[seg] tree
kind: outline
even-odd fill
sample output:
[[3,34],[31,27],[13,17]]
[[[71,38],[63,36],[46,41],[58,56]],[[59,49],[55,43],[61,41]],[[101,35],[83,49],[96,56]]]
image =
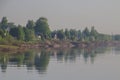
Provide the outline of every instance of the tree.
[[78,30],[78,40],[82,41],[80,40],[82,40],[82,35],[81,30]]
[[57,36],[57,31],[55,30],[51,32],[51,38],[55,38],[53,39],[57,38],[56,34]]
[[34,29],[35,25],[34,21],[32,20],[28,20],[27,25],[26,23],[26,28],[30,29]]
[[98,34],[97,29],[96,31],[94,27],[95,26],[91,27],[90,37],[92,41],[96,40],[98,36]]
[[47,18],[42,17],[38,19],[35,24],[35,34],[37,35],[41,35],[42,38],[48,38],[50,35],[50,30],[47,20]]
[[18,40],[24,40],[24,33],[23,29],[21,25],[18,25]]
[[65,33],[66,39],[70,39],[70,33],[68,29],[65,29]]
[[25,36],[24,40],[27,41],[31,41],[35,38],[34,33],[34,31],[27,28],[23,28]]
[[18,39],[18,27],[13,27],[12,29],[11,27],[9,34],[13,36],[14,38]]
[[10,32],[10,36],[11,35],[14,37],[19,40],[24,40],[24,33],[23,29],[21,25],[18,25],[18,27],[15,27],[11,28],[9,34]]
[[5,37],[4,32],[1,28],[0,30],[0,35],[2,38]]
[[60,40],[64,40],[65,39],[65,35],[63,30],[58,30],[57,32],[57,36]]
[[85,41],[89,41],[90,33],[88,28],[87,27],[83,30],[82,35]]
[[1,23],[1,27],[0,28],[4,30],[7,29],[8,25],[7,27],[8,21],[6,17],[3,17]]
[[77,31],[74,29],[70,29],[70,39],[72,40],[76,40],[77,38]]
[[89,29],[86,27],[83,31],[83,35],[88,36],[90,35]]

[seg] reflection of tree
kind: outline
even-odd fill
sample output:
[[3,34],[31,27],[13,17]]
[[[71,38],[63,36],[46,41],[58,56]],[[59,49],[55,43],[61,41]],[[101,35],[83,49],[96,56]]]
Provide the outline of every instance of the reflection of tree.
[[65,62],[71,61],[69,62],[75,62],[76,58],[76,57],[80,56],[81,52],[81,50],[79,49],[68,49],[64,50],[58,50],[57,53],[57,59],[58,61],[62,61],[65,60]]
[[69,62],[75,62],[77,57],[80,57],[82,55],[85,61],[86,64],[90,59],[91,64],[92,63],[94,63],[95,58],[97,55],[98,54],[104,54],[106,50],[107,52],[108,48],[106,47],[101,47],[97,48],[92,48],[78,49],[77,48],[62,50],[64,49],[57,50],[57,60],[60,61],[64,61],[65,59],[65,62],[71,61]]
[[96,54],[95,50],[92,50],[90,54],[91,59],[91,63],[95,63],[94,62],[96,56]]
[[7,66],[7,64],[9,60],[8,56],[9,57],[7,54],[3,54],[1,55],[0,56],[0,61],[2,72],[6,72]]
[[90,58],[92,64],[93,62],[94,64],[94,58],[96,57],[96,53],[94,49],[84,49],[84,50],[83,56],[86,64],[88,62],[88,58]]
[[46,71],[49,61],[50,56],[47,51],[43,50],[39,52],[42,54],[38,55],[40,54],[35,54],[31,51],[29,51],[22,53],[18,53],[7,55],[9,54],[3,54],[5,55],[1,54],[0,57],[0,64],[3,72],[5,72],[7,68],[8,63],[8,61],[10,65],[17,65],[19,67],[22,65],[26,65],[28,70],[32,69],[35,65],[35,67],[40,73],[41,71],[41,73]]
[[35,68],[40,72],[38,73],[42,73],[46,72],[47,67],[49,63],[50,55],[48,54],[49,53],[44,50],[42,50],[41,53],[37,54],[35,57],[35,61],[34,65],[35,63]]
[[87,48],[89,49],[84,49],[83,56],[86,63],[88,62],[88,58],[90,58],[91,63],[94,63],[95,58],[97,55],[98,54],[104,54],[108,49],[108,47],[100,47],[91,49]]
[[27,53],[26,51],[24,55],[25,57],[24,61],[26,65],[28,70],[32,70],[33,65],[34,66],[35,55],[36,54],[32,52],[34,51],[27,51]]
[[19,53],[17,54],[13,54],[9,55],[9,62],[14,65],[17,65],[19,68],[22,64],[23,66],[24,58],[24,54],[23,53]]
[[59,61],[63,61],[63,58],[65,54],[64,55],[64,51],[60,50],[58,50],[57,53],[57,60]]
[[83,56],[86,63],[87,63],[89,55],[89,54],[88,50],[84,50],[84,52]]
[[66,53],[65,58],[66,63],[67,61],[74,62],[76,59],[76,54],[75,49],[70,49],[72,50],[68,50]]
[[[94,64],[94,61],[98,54],[103,54],[106,52],[104,51],[111,50],[106,47],[98,47],[100,48],[88,49],[76,49],[78,48],[70,49],[61,49],[57,50],[59,49],[54,50],[50,49],[49,50],[41,49],[42,50],[38,52],[34,51],[30,50],[32,51],[28,51],[20,53],[21,52],[14,54],[5,54],[0,53],[0,63],[2,71],[5,72],[7,68],[8,62],[10,66],[11,65],[14,65],[19,67],[23,65],[26,65],[27,69],[30,70],[34,69],[34,66],[37,71],[38,69],[38,72],[42,73],[46,72],[47,67],[49,63],[50,56],[56,56],[52,58],[57,58],[58,61],[67,62],[75,62],[77,58],[82,58],[80,57],[81,55],[84,59],[86,63],[90,60],[92,64],[93,62]],[[113,48],[117,50],[115,51],[119,51],[120,49],[118,48]]]

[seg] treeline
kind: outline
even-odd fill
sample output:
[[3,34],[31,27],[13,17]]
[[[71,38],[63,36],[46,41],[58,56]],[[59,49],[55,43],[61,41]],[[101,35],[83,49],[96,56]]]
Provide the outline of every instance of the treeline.
[[9,23],[6,17],[4,17],[1,19],[0,26],[0,43],[7,42],[8,42],[8,43],[16,40],[17,41],[23,41],[27,42],[32,41],[37,41],[42,40],[40,41],[47,40],[51,40],[55,39],[58,40],[62,40],[79,41],[103,41],[116,40],[120,40],[120,35],[108,35],[99,33],[94,27],[91,27],[91,30],[90,30],[86,27],[83,31],[79,30],[72,29],[68,29],[62,30],[64,29],[51,31],[49,27],[47,18],[43,17],[41,17],[37,20],[35,22],[32,20],[28,20],[27,24],[25,26],[19,25],[15,25],[14,23],[10,22]]
[[83,31],[79,30],[72,29],[68,30],[69,29],[62,30],[64,29],[60,30],[56,30],[51,33],[52,37],[53,38],[56,33],[57,38],[61,40],[65,40],[80,41],[108,41],[112,39],[113,38],[109,35],[98,33],[96,29],[93,27],[95,26],[91,27],[91,30],[90,30],[86,27]]

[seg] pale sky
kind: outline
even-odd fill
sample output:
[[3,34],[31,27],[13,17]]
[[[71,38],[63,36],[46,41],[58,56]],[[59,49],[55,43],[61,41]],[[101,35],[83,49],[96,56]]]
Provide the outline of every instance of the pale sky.
[[35,21],[40,17],[42,16],[47,18],[51,29],[64,29],[66,28],[79,29],[83,30],[86,26],[90,28],[91,26],[95,26],[95,27],[99,32],[103,33],[112,34],[110,33],[116,34],[120,34],[120,0],[0,0],[0,21],[2,17],[5,16],[8,18],[9,22],[13,22],[17,25],[18,24],[25,26],[25,25],[29,19],[30,21],[31,19]]

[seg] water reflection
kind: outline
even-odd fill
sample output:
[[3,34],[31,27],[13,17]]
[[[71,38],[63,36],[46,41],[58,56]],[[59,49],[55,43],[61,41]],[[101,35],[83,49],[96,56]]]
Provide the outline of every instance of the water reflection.
[[[42,49],[38,51],[30,50],[32,51],[27,51],[23,53],[19,53],[21,52],[14,54],[0,53],[0,64],[2,72],[6,72],[7,70],[7,66],[14,67],[19,67],[23,66],[27,68],[27,70],[33,70],[35,69],[38,73],[43,74],[46,72],[48,65],[50,61],[50,59],[54,59],[53,58],[57,60],[57,62],[62,62],[69,63],[67,62],[73,63],[79,58],[84,58],[84,62],[87,63],[89,61],[92,63],[90,64],[94,64],[95,58],[96,58],[98,54],[105,54],[105,52],[110,50],[112,49],[107,47],[99,47],[101,48],[91,49],[65,49],[66,50],[60,49],[56,49],[58,50],[52,49]],[[112,48],[113,49],[120,51],[120,48],[116,47],[118,48]]]

